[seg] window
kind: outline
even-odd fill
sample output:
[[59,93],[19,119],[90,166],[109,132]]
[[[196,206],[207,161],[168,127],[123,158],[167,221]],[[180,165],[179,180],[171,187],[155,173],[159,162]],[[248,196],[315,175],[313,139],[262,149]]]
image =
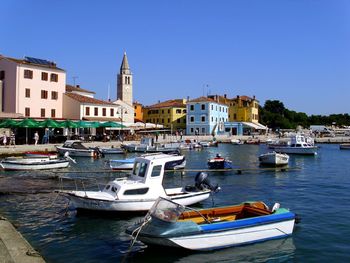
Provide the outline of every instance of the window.
[[164,114],[164,110],[162,110],[162,114]]
[[41,75],[41,80],[46,81],[48,80],[48,73],[46,72],[42,72]]
[[24,78],[28,79],[32,79],[33,77],[33,71],[31,70],[24,70]]
[[193,133],[194,132],[194,128],[191,128],[190,131],[190,133]]
[[190,111],[194,111],[194,105],[190,105]]
[[180,123],[181,119],[179,117],[177,120],[177,123]]
[[[114,109],[110,109],[110,116],[113,117],[114,115]],[[134,116],[136,116],[136,113],[134,113]]]
[[44,90],[41,90],[41,98],[43,99],[47,99],[48,97],[48,91]]
[[164,123],[164,119],[161,119],[161,123]]
[[162,167],[162,165],[155,165],[153,168],[151,175],[151,177],[161,176],[160,175]]
[[168,123],[170,123],[170,118],[168,118]]
[[106,116],[106,108],[102,108],[102,115],[105,116]]
[[126,190],[124,193],[124,195],[142,195],[147,193],[149,189],[150,188],[138,188],[140,189],[136,189]]
[[205,128],[202,128],[202,134],[205,134]]
[[25,116],[28,117],[30,116],[30,108],[25,108]]
[[56,113],[55,109],[51,109],[51,118],[55,118],[56,116],[56,114],[54,113]]
[[5,71],[3,70],[1,71],[0,72],[0,80],[4,80],[5,78]]
[[185,110],[184,108],[183,113],[186,113],[186,109]]
[[176,112],[176,114],[181,114],[181,109],[177,109]]
[[170,114],[170,109],[168,109],[168,114]]
[[88,116],[90,115],[90,107],[86,107],[85,110],[85,115]]
[[51,73],[50,77],[50,81],[53,82],[58,82],[58,74],[52,73]]
[[201,110],[205,110],[205,104],[201,104]]
[[98,107],[95,107],[94,110],[94,116],[98,116]]
[[205,122],[206,120],[205,116],[201,116],[201,122]]
[[194,122],[194,116],[190,116],[190,122]]
[[31,89],[27,88],[25,90],[25,96],[26,98],[30,98],[30,90]]
[[58,98],[58,92],[54,91],[51,91],[51,99],[53,100],[57,100]]
[[213,105],[211,105],[211,110],[213,110]]
[[43,117],[44,119],[45,115],[45,109],[43,108],[41,108],[41,117]]

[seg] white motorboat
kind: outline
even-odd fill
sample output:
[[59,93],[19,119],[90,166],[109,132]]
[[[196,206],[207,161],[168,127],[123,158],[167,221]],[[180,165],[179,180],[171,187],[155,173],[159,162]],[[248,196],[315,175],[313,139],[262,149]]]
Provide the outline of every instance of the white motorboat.
[[344,144],[340,144],[339,147],[341,149],[346,150],[350,150],[350,143],[342,143]]
[[221,207],[208,208],[199,210],[182,206],[164,198],[159,198],[143,220],[128,228],[126,232],[145,244],[169,247],[182,248],[192,250],[211,250],[220,249],[228,247],[245,245],[268,240],[287,237],[292,235],[295,223],[298,222],[296,215],[285,208],[281,208],[279,203],[275,204],[272,209],[268,208],[266,204],[262,202],[246,202],[236,205]]
[[108,154],[125,154],[125,151],[122,149],[118,147],[109,147],[111,148],[103,147],[97,147],[98,149],[101,153],[106,155],[106,154],[110,155]]
[[283,144],[269,144],[269,148],[275,150],[273,151],[290,154],[313,155],[317,155],[317,146],[314,145],[312,138],[299,134],[295,134],[297,135],[292,136],[288,142]]
[[0,163],[0,167],[5,170],[35,170],[52,169],[65,168],[69,166],[69,161],[65,159],[53,159],[49,157],[38,157],[36,158],[32,157],[28,158],[24,157],[10,157],[3,159]]
[[125,178],[118,178],[108,183],[102,191],[64,191],[76,209],[113,212],[120,211],[146,211],[150,209],[159,196],[167,198],[183,205],[190,205],[207,199],[211,193],[219,189],[218,186],[211,185],[205,173],[198,173],[196,177],[196,182],[195,186],[190,186],[174,188],[164,188],[162,184],[166,163],[171,162],[178,159],[178,156],[162,154],[148,154],[136,158],[133,169],[129,177]]
[[57,152],[61,155],[65,155],[67,151],[69,154],[69,156],[80,157],[99,157],[104,154],[96,147],[97,148],[89,148],[83,145],[81,141],[77,140],[68,140],[62,145],[64,146],[56,146]]
[[231,139],[231,144],[236,145],[241,145],[245,143],[240,139]]
[[271,165],[276,166],[287,165],[289,161],[289,157],[287,154],[281,153],[276,153],[274,150],[273,152],[269,152],[264,154],[261,154],[259,157],[259,161],[261,165]]

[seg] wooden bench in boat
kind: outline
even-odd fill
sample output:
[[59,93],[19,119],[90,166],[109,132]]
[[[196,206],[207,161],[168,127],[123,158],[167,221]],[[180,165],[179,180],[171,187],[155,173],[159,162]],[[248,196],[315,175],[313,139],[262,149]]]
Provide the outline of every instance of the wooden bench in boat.
[[209,223],[213,223],[227,221],[233,221],[239,219],[254,217],[259,216],[267,215],[271,214],[271,211],[267,210],[263,204],[259,202],[250,204],[246,204],[235,206],[218,208],[210,209],[204,209],[200,211],[186,211],[181,214],[178,221],[192,221],[198,224]]

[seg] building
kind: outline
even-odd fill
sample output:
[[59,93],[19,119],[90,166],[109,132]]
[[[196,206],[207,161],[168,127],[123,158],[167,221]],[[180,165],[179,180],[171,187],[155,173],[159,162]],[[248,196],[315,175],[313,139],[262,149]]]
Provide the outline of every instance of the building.
[[228,106],[215,100],[211,98],[205,97],[201,97],[196,99],[188,101],[187,104],[187,121],[186,134],[190,135],[194,135],[196,134],[201,135],[216,134],[220,130],[224,130],[224,122],[228,122]]
[[255,95],[251,98],[247,96],[238,96],[235,98],[231,99],[229,109],[229,121],[232,122],[247,122],[258,123],[259,119],[259,101],[255,99]]
[[172,131],[181,130],[186,130],[186,99],[172,99],[174,100],[169,100],[152,105],[144,108],[144,114],[143,118],[144,122],[149,123],[159,124],[163,125],[163,127],[171,129]]
[[15,114],[33,118],[62,118],[62,111],[63,93],[65,92],[66,72],[62,69],[57,67],[56,63],[46,60],[29,57],[21,59],[6,57],[0,55],[0,74],[2,82],[2,112]]
[[139,121],[143,121],[143,105],[140,103],[136,101],[133,103],[134,109],[134,118],[136,122],[136,120]]
[[120,106],[108,101],[96,99],[92,96],[96,93],[80,88],[79,84],[76,86],[66,85],[66,92],[63,97],[63,118],[70,119],[82,120],[95,121],[109,121],[122,122],[121,115],[121,111]]
[[121,118],[122,118],[124,123],[130,124],[134,124],[134,118],[133,95],[133,76],[129,66],[128,59],[125,52],[123,58],[120,68],[120,70],[117,76],[117,100],[112,102],[117,105],[118,105],[122,114]]

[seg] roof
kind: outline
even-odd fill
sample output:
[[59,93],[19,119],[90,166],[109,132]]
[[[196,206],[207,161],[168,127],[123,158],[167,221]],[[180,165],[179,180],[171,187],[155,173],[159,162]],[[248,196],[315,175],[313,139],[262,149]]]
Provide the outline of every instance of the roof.
[[217,95],[208,95],[208,98],[214,99],[216,101],[222,104],[224,104],[229,105],[230,103],[231,100],[232,102],[232,99],[227,98],[225,94],[225,96]]
[[66,91],[65,95],[79,102],[84,103],[94,104],[103,105],[109,105],[118,107],[117,106],[117,105],[111,102],[101,100],[85,96],[74,93],[67,93]]
[[225,103],[219,101],[219,102],[211,98],[210,98],[204,96],[188,101],[190,103],[205,102],[215,103],[220,104],[227,106]]
[[77,86],[68,85],[67,83],[66,87],[66,91],[69,92],[75,91],[79,92],[83,92],[93,94],[95,94],[95,92],[90,91],[80,88],[77,84]]
[[242,95],[244,96],[237,96],[237,97],[232,99],[232,100],[236,100],[239,99],[245,101],[249,101],[256,100],[255,96],[252,98],[248,96]]
[[128,61],[127,56],[125,51],[124,54],[122,62],[120,69],[121,72],[127,70],[131,69],[129,67],[129,65]]
[[55,69],[61,71],[66,71],[62,69],[57,67],[56,64],[56,63],[49,61],[38,59],[36,60],[39,61],[45,61],[49,63],[45,64],[42,64],[31,62],[25,59],[19,59],[8,57],[7,57],[0,55],[0,58],[4,58],[13,62],[18,63],[16,64],[30,65],[40,67]]
[[161,102],[150,106],[144,107],[148,109],[151,108],[162,108],[177,107],[186,108],[186,104],[185,104],[183,99],[172,99],[174,100],[169,100],[162,102]]

